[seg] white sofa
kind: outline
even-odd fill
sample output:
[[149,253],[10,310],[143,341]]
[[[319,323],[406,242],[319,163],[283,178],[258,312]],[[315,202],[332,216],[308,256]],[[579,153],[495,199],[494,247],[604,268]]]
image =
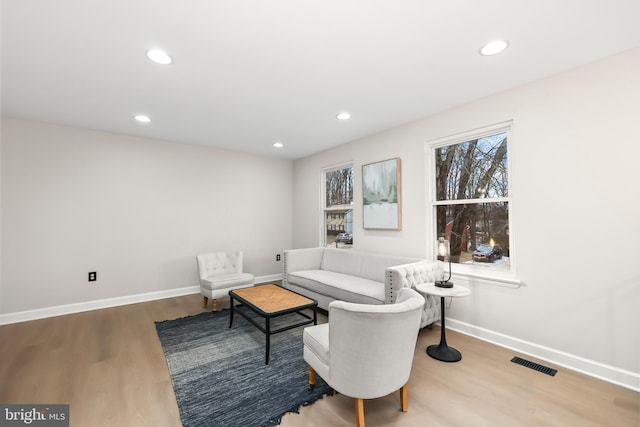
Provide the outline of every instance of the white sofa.
[[[328,310],[329,303],[335,300],[366,304],[394,304],[399,289],[405,287],[414,288],[417,283],[434,282],[442,277],[442,263],[412,258],[369,253],[352,250],[319,247],[315,248],[284,250],[283,287],[317,300],[320,308]],[[440,299],[424,293],[425,305],[422,314],[421,327],[427,326],[440,319]]]

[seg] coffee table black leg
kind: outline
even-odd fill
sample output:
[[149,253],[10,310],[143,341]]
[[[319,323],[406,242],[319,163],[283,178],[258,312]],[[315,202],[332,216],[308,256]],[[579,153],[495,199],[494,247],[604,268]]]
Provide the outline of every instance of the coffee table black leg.
[[229,328],[231,328],[232,327],[234,311],[234,301],[232,296],[230,294],[230,315]]
[[438,360],[448,362],[455,362],[460,361],[462,357],[460,352],[454,348],[447,346],[445,330],[445,298],[441,296],[441,334],[440,343],[437,345],[431,345],[427,347],[426,351],[428,355]]
[[270,344],[270,338],[271,334],[270,327],[270,318],[266,316],[266,345],[265,360],[265,364],[269,364]]

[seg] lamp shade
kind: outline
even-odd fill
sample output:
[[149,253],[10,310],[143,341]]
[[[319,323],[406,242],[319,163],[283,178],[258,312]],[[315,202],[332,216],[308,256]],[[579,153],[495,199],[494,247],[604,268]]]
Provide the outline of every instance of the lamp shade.
[[441,257],[448,257],[450,254],[450,249],[449,240],[445,240],[445,238],[444,237],[440,237],[438,241],[438,255]]
[[437,249],[438,253],[438,259],[443,261],[448,257],[449,269],[449,275],[448,279],[444,280],[436,281],[434,286],[445,288],[449,288],[453,287],[453,283],[449,281],[451,278],[451,265],[450,246],[450,242],[443,237],[438,238],[438,245]]

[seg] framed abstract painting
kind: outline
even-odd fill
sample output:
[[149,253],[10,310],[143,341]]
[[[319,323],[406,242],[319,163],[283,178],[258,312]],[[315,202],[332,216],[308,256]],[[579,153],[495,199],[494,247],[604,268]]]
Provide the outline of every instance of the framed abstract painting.
[[378,229],[401,230],[401,172],[400,157],[387,160],[363,165],[362,170],[363,196],[363,227],[366,229]]

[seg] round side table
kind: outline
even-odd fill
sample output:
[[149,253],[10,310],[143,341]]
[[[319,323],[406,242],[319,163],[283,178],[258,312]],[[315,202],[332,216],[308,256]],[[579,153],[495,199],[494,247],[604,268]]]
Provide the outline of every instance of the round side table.
[[441,332],[440,343],[437,345],[431,345],[427,347],[426,351],[428,355],[438,360],[448,362],[456,362],[461,360],[462,356],[460,352],[454,348],[447,345],[445,327],[445,297],[462,297],[470,295],[471,291],[467,288],[461,286],[455,285],[451,288],[445,288],[437,287],[432,283],[422,283],[415,286],[416,290],[423,293],[441,297]]

